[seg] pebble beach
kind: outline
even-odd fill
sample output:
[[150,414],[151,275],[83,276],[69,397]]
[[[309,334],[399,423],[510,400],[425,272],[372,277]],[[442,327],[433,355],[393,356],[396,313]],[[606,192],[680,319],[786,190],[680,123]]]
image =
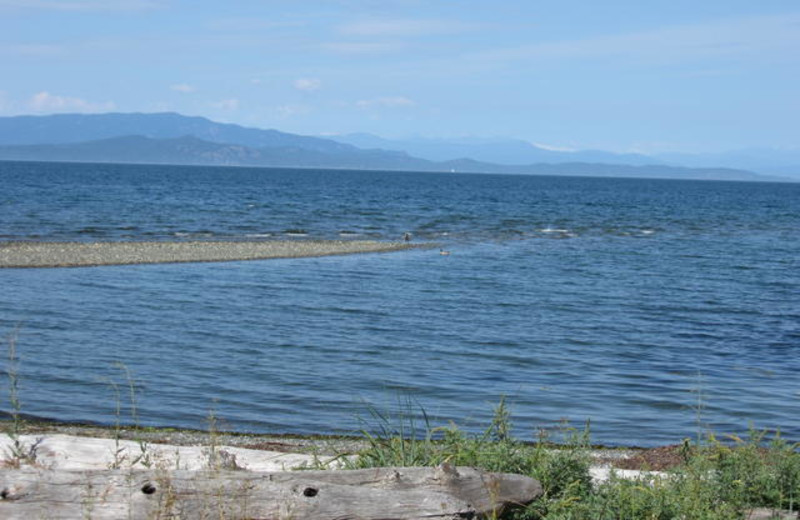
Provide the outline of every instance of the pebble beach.
[[198,241],[176,242],[98,242],[90,243],[68,242],[12,242],[0,243],[0,268],[44,268],[161,263],[210,262],[310,257],[365,253],[388,252],[418,247],[404,242],[361,241],[357,240],[287,240],[283,241]]

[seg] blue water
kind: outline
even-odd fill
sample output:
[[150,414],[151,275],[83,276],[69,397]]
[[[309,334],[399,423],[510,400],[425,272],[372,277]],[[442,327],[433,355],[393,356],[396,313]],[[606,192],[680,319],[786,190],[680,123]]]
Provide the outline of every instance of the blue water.
[[[418,401],[439,425],[451,420],[470,430],[483,429],[501,395],[510,402],[516,434],[526,439],[565,420],[578,427],[591,418],[592,440],[601,443],[651,445],[676,442],[709,427],[720,433],[741,433],[749,427],[780,428],[785,436],[800,441],[800,184],[783,184],[451,174],[25,163],[0,162],[0,240],[94,241],[123,240],[364,238],[396,241],[408,230],[417,242],[436,242],[453,253],[439,256],[438,248],[385,254],[245,262],[0,270],[0,334],[17,332],[23,413],[62,420],[114,422],[115,392],[109,380],[124,386],[125,375],[114,363],[125,363],[137,382],[139,419],[145,424],[203,428],[210,408],[233,430],[284,433],[347,433],[358,429],[370,405],[386,411],[408,398]],[[123,388],[123,414],[130,414]]]

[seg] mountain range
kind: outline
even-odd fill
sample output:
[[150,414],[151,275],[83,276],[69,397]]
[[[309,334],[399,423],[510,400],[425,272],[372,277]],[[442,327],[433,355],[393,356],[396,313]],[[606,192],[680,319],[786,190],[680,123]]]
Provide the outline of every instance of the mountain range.
[[695,167],[685,167],[643,155],[592,151],[569,152],[546,149],[523,141],[507,139],[468,139],[446,140],[417,139],[392,141],[367,134],[354,134],[324,138],[218,123],[202,117],[190,117],[174,113],[132,114],[111,113],[107,114],[63,114],[44,116],[0,117],[0,160],[134,163],[352,169],[493,173],[733,180],[787,180],[765,176],[741,169],[717,167],[712,163]]
[[618,154],[610,152],[589,150],[571,151],[549,149],[522,140],[506,138],[483,138],[467,137],[446,139],[416,138],[397,140],[385,139],[371,134],[357,133],[338,136],[329,136],[331,140],[365,149],[381,149],[399,151],[404,151],[414,156],[433,161],[444,161],[465,158],[504,165],[514,165],[540,163],[558,163],[571,162],[621,164],[641,166],[663,163],[651,157],[639,154]]

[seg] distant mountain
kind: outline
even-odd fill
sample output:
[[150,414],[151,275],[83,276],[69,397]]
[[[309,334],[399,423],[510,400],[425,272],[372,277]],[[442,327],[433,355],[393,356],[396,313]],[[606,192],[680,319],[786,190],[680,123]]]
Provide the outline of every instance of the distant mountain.
[[[687,168],[643,163],[653,162],[644,156],[611,154],[604,152],[557,152],[534,146],[523,141],[487,139],[389,141],[366,134],[350,135],[351,143],[229,124],[217,123],[202,117],[189,117],[174,113],[132,114],[109,113],[105,114],[68,114],[41,116],[0,117],[0,160],[93,162],[321,168],[561,175],[740,180],[774,180],[744,170],[720,168]],[[414,152],[423,152],[421,158],[398,147],[415,143]],[[608,164],[612,161],[628,164]]]
[[609,152],[588,150],[576,151],[561,151],[544,148],[522,140],[494,138],[464,138],[442,139],[417,138],[392,140],[366,133],[356,133],[338,136],[330,136],[330,139],[364,149],[378,149],[403,151],[411,155],[433,161],[445,161],[469,158],[478,161],[509,165],[540,163],[573,163],[577,162],[640,165],[663,164],[661,160],[648,156],[637,154],[618,154]]
[[694,154],[684,154],[678,153],[658,154],[658,158],[669,163],[691,167],[701,167],[716,166],[742,168],[755,171],[762,174],[786,176],[800,178],[800,148],[794,149],[762,149],[754,148],[749,149],[718,153]]
[[211,142],[192,136],[164,139],[157,139],[141,136],[124,136],[77,143],[0,146],[0,160],[36,161],[101,162],[120,163],[249,166],[297,167],[371,169],[429,169],[429,162],[396,152],[355,150],[348,153],[322,151],[291,146],[281,146],[254,148],[240,145]]
[[714,168],[701,169],[664,166],[642,166],[583,163],[513,165],[500,165],[465,159],[437,162],[412,157],[404,153],[379,150],[357,150],[352,153],[328,152],[292,147],[267,147],[255,148],[234,144],[210,142],[192,136],[164,139],[156,139],[140,136],[123,136],[107,139],[74,143],[0,146],[0,160],[132,163],[307,168],[333,168],[471,173],[495,173],[582,176],[691,179],[756,181],[761,180],[775,180],[741,170]]
[[108,113],[104,114],[62,114],[39,116],[0,117],[0,145],[66,144],[135,135],[156,139],[165,139],[191,136],[210,142],[233,144],[256,148],[265,147],[297,148],[328,153],[348,153],[354,151],[355,147],[327,139],[254,128],[248,128],[233,124],[217,123],[202,117],[193,117],[172,113]]

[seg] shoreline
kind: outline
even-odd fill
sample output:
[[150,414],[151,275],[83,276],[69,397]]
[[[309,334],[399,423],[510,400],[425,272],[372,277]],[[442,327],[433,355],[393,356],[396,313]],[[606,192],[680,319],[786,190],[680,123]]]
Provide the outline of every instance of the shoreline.
[[[76,423],[38,419],[21,418],[20,434],[30,438],[65,437],[76,439],[85,438],[87,442],[112,440],[144,442],[156,445],[179,446],[184,447],[218,445],[230,448],[300,455],[311,455],[329,457],[337,457],[344,453],[353,454],[370,446],[370,440],[360,435],[265,433],[210,430],[161,426],[137,426],[130,424],[113,425]],[[626,461],[634,461],[639,455],[662,451],[673,446],[652,447],[588,445],[588,449],[598,468],[617,464],[624,467]],[[13,429],[13,419],[3,417],[0,421],[0,444],[9,437],[8,432]],[[555,451],[564,447],[556,442],[548,446]],[[520,441],[523,445],[534,446],[534,441]],[[636,469],[642,469],[644,463],[635,464]]]
[[[81,437],[109,439],[117,436],[121,439],[130,440],[141,439],[158,444],[165,443],[184,445],[205,444],[213,436],[217,441],[228,445],[241,447],[262,443],[272,445],[282,445],[285,449],[269,448],[278,451],[296,452],[290,450],[313,451],[347,448],[363,448],[369,446],[369,440],[357,432],[351,434],[323,433],[289,433],[274,432],[270,433],[247,431],[201,429],[175,426],[146,426],[123,422],[118,425],[102,423],[73,422],[61,420],[53,420],[20,414],[21,433],[32,435],[47,435],[60,434]],[[655,446],[600,444],[589,443],[586,447],[594,452],[606,454],[624,456],[660,449],[674,445],[653,445]],[[13,418],[0,416],[0,437],[13,426]],[[538,442],[533,440],[517,440],[521,445],[534,446]],[[546,442],[548,446],[557,449],[565,444],[556,442]]]
[[411,244],[403,242],[385,242],[366,240],[278,240],[272,241],[148,241],[126,242],[41,242],[10,241],[0,243],[0,268],[37,268],[90,267],[114,265],[221,262],[315,257],[371,253],[381,253],[430,247],[426,244]]
[[[252,470],[271,471],[313,467],[321,462],[328,470],[340,467],[339,459],[357,457],[359,453],[370,448],[372,441],[362,436],[330,435],[321,434],[311,435],[222,431],[182,428],[137,426],[129,424],[110,425],[73,423],[57,421],[22,419],[16,438],[12,419],[2,418],[0,424],[0,446],[7,453],[13,439],[18,438],[28,445],[45,442],[43,454],[48,454],[50,467],[86,469],[101,469],[109,467],[110,455],[124,445],[129,452],[136,452],[136,446],[149,446],[150,451],[166,458],[183,451],[185,455],[176,455],[179,460],[198,459],[207,454],[209,446],[235,454],[240,462]],[[612,471],[626,478],[657,474],[678,466],[684,461],[680,444],[651,447],[588,445],[583,448],[590,461],[589,474],[595,483],[609,480]],[[553,452],[570,449],[569,445],[547,442],[546,449]],[[523,445],[533,449],[535,442],[518,441]]]

